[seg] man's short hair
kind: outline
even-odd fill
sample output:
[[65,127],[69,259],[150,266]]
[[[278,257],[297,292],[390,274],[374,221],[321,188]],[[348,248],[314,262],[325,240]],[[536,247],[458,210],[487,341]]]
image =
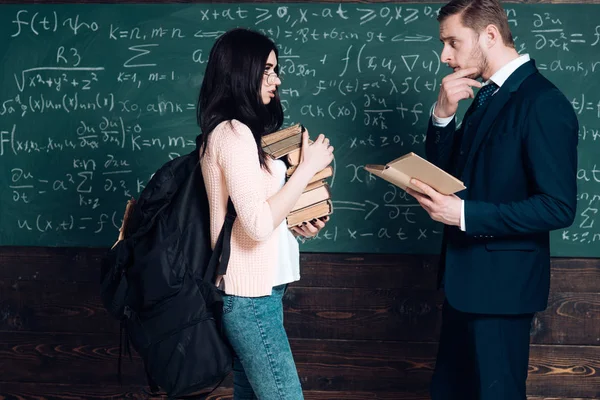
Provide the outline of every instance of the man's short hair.
[[452,0],[442,7],[437,18],[440,23],[444,21],[448,17],[459,14],[461,17],[461,21],[464,26],[473,30],[478,33],[482,32],[488,25],[493,24],[498,28],[504,44],[509,47],[515,47],[511,31],[510,30],[506,13],[498,0]]

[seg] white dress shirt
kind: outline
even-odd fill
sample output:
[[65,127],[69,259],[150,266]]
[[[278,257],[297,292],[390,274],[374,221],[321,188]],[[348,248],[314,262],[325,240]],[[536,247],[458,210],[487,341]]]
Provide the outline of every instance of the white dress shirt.
[[[482,84],[483,87],[491,82],[493,82],[500,88],[510,76],[514,72],[521,66],[530,60],[529,54],[524,54],[506,64],[490,77],[490,79]],[[444,118],[436,117],[432,110],[432,122],[434,126],[441,127],[446,127],[456,115]],[[464,200],[462,200],[461,205],[460,228],[462,231],[466,231],[464,213]],[[435,108],[436,104],[434,104],[433,111]],[[498,90],[491,95],[494,95],[499,89]]]

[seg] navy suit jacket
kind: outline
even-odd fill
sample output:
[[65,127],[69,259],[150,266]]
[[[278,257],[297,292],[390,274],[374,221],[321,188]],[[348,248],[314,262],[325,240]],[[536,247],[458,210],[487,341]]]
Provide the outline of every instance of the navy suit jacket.
[[[520,66],[505,82],[489,101],[476,123],[467,122],[457,130],[455,120],[445,127],[435,127],[430,120],[426,143],[427,158],[441,168],[455,174],[468,188],[457,195],[465,200],[466,233],[453,226],[445,226],[441,261],[446,297],[451,306],[465,312],[492,314],[519,314],[536,312],[546,308],[549,293],[550,273],[549,231],[572,225],[576,211],[578,122],[572,105],[556,87],[539,73],[533,60]],[[468,154],[459,154],[462,135],[473,138]],[[460,157],[467,157],[458,164],[465,166],[461,171],[454,171]]]

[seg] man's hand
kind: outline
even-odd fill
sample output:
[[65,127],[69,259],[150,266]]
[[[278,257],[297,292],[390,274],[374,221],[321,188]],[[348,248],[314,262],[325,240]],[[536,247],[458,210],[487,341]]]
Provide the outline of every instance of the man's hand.
[[461,69],[443,78],[435,109],[434,110],[434,115],[439,118],[446,118],[455,114],[457,110],[459,101],[470,98],[474,98],[473,86],[479,88],[483,85],[480,82],[467,77],[474,74],[479,70],[475,67],[470,68]]
[[326,222],[329,221],[329,216],[310,221],[302,225],[293,226],[291,229],[295,236],[302,236],[306,238],[310,238],[316,236],[320,230],[324,228]]
[[415,198],[419,203],[428,213],[433,220],[449,225],[460,226],[461,209],[462,205],[459,197],[455,195],[444,195],[438,192],[429,186],[413,178],[410,183],[419,188],[424,194],[420,193],[407,187],[406,191]]

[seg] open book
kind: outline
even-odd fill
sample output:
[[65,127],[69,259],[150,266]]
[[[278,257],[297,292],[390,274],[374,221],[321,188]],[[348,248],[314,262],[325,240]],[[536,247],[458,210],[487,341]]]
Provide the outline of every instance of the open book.
[[384,165],[376,165],[370,164],[365,166],[364,169],[373,174],[405,190],[407,186],[418,192],[422,191],[410,183],[410,179],[414,178],[430,186],[440,193],[447,195],[455,193],[465,189],[463,182],[414,153],[410,152]]

